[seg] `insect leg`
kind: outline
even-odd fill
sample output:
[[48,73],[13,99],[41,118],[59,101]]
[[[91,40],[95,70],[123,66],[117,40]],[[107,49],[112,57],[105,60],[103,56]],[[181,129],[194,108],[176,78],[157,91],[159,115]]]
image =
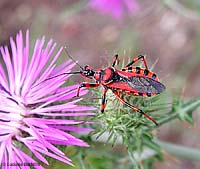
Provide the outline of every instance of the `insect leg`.
[[154,119],[149,116],[144,112],[140,109],[135,106],[132,105],[125,101],[119,96],[119,92],[114,90],[112,90],[116,97],[118,98],[120,102],[129,107],[135,111],[142,114],[147,118],[152,121],[155,125],[159,125],[158,124]]
[[114,58],[113,59],[112,67],[114,67],[118,59],[118,54],[115,54]]
[[138,56],[132,60],[129,64],[126,65],[126,67],[130,67],[132,65],[136,62],[140,60],[142,60],[146,69],[148,69],[147,63],[145,57],[146,56],[140,55]]
[[99,86],[101,84],[97,83],[92,83],[94,84],[90,83],[85,82],[81,83],[77,90],[77,95],[75,96],[79,97],[80,89],[84,87],[89,88],[95,88]]
[[101,108],[101,112],[103,113],[106,106],[106,94],[108,90],[109,89],[105,87],[103,91],[102,99]]

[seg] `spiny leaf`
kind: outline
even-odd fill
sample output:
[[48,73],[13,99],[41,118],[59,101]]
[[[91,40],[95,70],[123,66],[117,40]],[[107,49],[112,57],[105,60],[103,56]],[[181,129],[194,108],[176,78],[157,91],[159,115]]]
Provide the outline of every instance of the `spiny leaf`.
[[180,119],[184,121],[186,121],[191,124],[194,124],[194,121],[192,117],[192,113],[199,107],[200,107],[200,99],[198,98],[191,100],[185,103],[184,103],[181,101],[179,101],[179,103],[176,108],[177,113],[178,111],[179,117]]

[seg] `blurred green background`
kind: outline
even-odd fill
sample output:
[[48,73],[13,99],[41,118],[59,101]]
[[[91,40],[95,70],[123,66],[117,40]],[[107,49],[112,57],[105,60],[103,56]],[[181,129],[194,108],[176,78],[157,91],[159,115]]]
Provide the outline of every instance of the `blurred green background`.
[[[96,69],[106,67],[116,52],[120,54],[122,59],[125,53],[132,58],[140,54],[146,54],[149,65],[156,63],[154,70],[159,76],[161,80],[167,87],[167,91],[187,99],[199,97],[200,91],[200,0],[181,0],[177,1],[173,0],[146,0],[136,1],[138,4],[138,9],[130,14],[126,9],[121,19],[114,18],[110,15],[91,8],[88,4],[89,1],[82,0],[61,0],[51,1],[45,0],[41,1],[37,0],[32,1],[20,0],[10,1],[12,0],[0,0],[0,45],[9,44],[9,36],[15,36],[19,30],[30,30],[30,34],[33,39],[40,38],[43,34],[48,38],[53,38],[59,46],[67,46],[70,53],[81,65],[89,64]],[[160,127],[157,134],[159,139],[187,146],[200,148],[200,130],[199,113],[197,112],[194,117],[196,125],[192,126],[177,120]],[[90,152],[92,157],[90,162],[98,169],[123,167],[112,165],[117,157],[122,155],[121,150],[124,148],[98,145],[92,146]],[[176,169],[200,168],[199,162],[179,159],[172,157],[166,156],[165,161],[153,163],[153,169],[161,169],[178,168]],[[67,59],[67,55],[63,53],[62,58]],[[74,159],[77,166],[80,161]],[[79,83],[84,79],[76,79]]]

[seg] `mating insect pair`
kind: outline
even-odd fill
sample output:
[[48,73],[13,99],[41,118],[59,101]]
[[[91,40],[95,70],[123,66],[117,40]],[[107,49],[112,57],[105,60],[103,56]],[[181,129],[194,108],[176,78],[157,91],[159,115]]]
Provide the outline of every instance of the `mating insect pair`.
[[[97,70],[93,70],[90,66],[86,65],[84,68],[78,64],[81,70],[78,72],[74,72],[74,74],[80,73],[82,76],[88,78],[93,79],[97,82],[96,83],[92,83],[84,82],[79,85],[77,92],[77,96],[79,96],[80,89],[84,87],[87,88],[95,88],[101,85],[104,87],[102,98],[101,108],[101,112],[103,113],[106,106],[106,94],[108,90],[111,90],[115,96],[119,99],[120,102],[129,107],[135,111],[140,113],[153,122],[157,125],[158,125],[158,123],[139,108],[130,104],[124,100],[120,97],[120,92],[125,92],[125,93],[134,95],[139,96],[147,96],[149,97],[154,96],[164,91],[165,90],[165,86],[160,82],[156,74],[148,70],[147,63],[144,56],[140,55],[132,60],[129,64],[126,65],[126,67],[120,70],[114,68],[116,63],[118,59],[118,55],[115,55],[113,61],[112,66],[110,66],[104,69]],[[142,60],[144,64],[145,68],[136,67],[132,67],[133,64],[140,60]]]

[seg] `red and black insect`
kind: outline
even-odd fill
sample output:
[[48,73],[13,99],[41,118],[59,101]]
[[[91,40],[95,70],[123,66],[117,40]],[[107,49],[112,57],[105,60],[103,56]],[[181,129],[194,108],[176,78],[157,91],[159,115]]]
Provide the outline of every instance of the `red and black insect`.
[[[96,83],[92,83],[84,82],[79,85],[77,92],[77,96],[79,96],[80,89],[84,87],[87,88],[95,88],[101,85],[104,87],[102,98],[101,108],[101,112],[103,113],[106,106],[106,94],[108,90],[111,90],[115,96],[119,99],[120,102],[134,110],[142,114],[157,125],[158,125],[158,123],[139,108],[130,104],[124,100],[120,97],[120,93],[123,92],[134,95],[138,96],[149,97],[154,96],[164,91],[165,90],[165,86],[160,82],[156,74],[148,70],[147,63],[144,56],[143,55],[139,55],[139,56],[135,58],[121,70],[115,69],[115,65],[118,59],[118,55],[115,55],[113,61],[112,66],[106,67],[105,69],[93,70],[90,66],[86,65],[84,68],[79,65],[81,69],[79,73],[84,77],[88,78],[93,79],[97,82]],[[145,68],[138,67],[134,67],[131,65],[140,60],[142,60],[144,64]]]
[[[157,125],[159,124],[152,118],[140,109],[137,107],[130,104],[124,100],[120,97],[120,93],[124,92],[131,95],[141,96],[145,97],[149,97],[157,95],[165,90],[165,86],[161,83],[156,74],[148,69],[146,60],[144,56],[140,55],[135,58],[122,69],[121,70],[115,69],[115,65],[118,59],[118,55],[116,54],[113,59],[112,65],[104,69],[94,70],[89,66],[87,64],[84,68],[76,62],[76,64],[80,67],[80,71],[74,72],[65,73],[61,74],[62,75],[71,74],[81,74],[84,78],[94,79],[97,83],[92,83],[84,82],[79,85],[77,92],[77,96],[79,96],[80,89],[84,87],[87,88],[95,88],[101,85],[104,87],[102,98],[101,109],[102,114],[106,106],[106,94],[108,90],[111,90],[115,96],[119,99],[120,102],[129,107],[135,111],[140,113],[153,122]],[[136,62],[140,60],[143,61],[145,68],[131,66]],[[51,77],[44,81],[60,76],[58,74],[57,76]],[[67,51],[66,51],[69,57],[75,62],[75,60],[69,55]]]

